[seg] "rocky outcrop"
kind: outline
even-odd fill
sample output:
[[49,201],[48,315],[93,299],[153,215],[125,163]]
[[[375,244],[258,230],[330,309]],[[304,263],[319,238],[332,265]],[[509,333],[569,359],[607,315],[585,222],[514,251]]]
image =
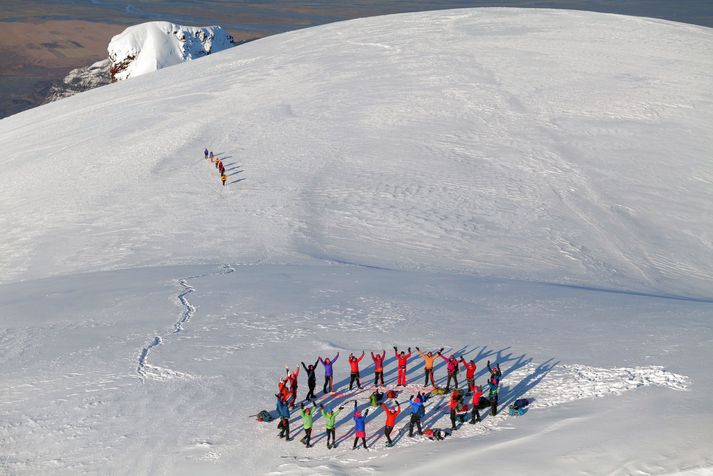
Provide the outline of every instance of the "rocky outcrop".
[[138,76],[208,55],[235,46],[234,38],[219,26],[199,27],[182,26],[166,22],[150,22],[130,27],[120,34],[113,37],[108,46],[109,57],[90,66],[72,70],[61,82],[53,85],[45,102],[50,102],[113,82]]

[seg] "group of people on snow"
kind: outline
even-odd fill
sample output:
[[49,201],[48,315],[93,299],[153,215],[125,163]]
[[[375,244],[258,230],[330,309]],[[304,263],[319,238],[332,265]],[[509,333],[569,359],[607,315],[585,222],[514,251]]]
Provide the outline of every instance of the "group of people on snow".
[[225,173],[225,168],[223,163],[221,159],[211,151],[206,148],[204,151],[204,156],[207,161],[209,159],[211,163],[215,164],[215,168],[219,171],[222,184],[224,186],[226,185],[227,177]]
[[[502,373],[498,364],[492,367],[489,360],[487,366],[489,373],[486,398],[483,388],[475,384],[476,362],[452,355],[447,356],[443,354],[444,347],[436,351],[423,352],[416,346],[417,351],[424,363],[424,389],[409,397],[407,408],[410,414],[408,426],[410,438],[416,430],[419,435],[425,435],[433,439],[442,439],[458,428],[457,421],[464,423],[470,414],[469,424],[481,421],[480,409],[490,408],[491,415],[497,415],[498,394]],[[329,408],[322,404],[317,406],[315,393],[318,364],[322,365],[324,372],[323,397],[334,393],[335,365],[340,356],[339,352],[332,358],[319,356],[313,363],[300,362],[307,375],[308,392],[298,407],[305,436],[300,440],[308,448],[312,446],[311,439],[315,413],[319,412],[324,419],[328,450],[336,446],[336,419],[348,401],[336,408]],[[386,350],[379,353],[370,352],[374,367],[374,391],[369,398],[370,407],[377,409],[381,408],[385,415],[384,435],[388,446],[395,444],[391,436],[402,408],[397,398],[398,389],[381,392],[379,387],[384,387],[384,368],[386,364]],[[280,437],[290,441],[290,415],[298,400],[298,378],[301,370],[299,366],[293,371],[286,367],[286,375],[278,383],[276,410],[279,418],[278,426]],[[426,413],[426,402],[434,395],[441,395],[451,392],[449,400],[451,430],[422,429],[421,422]],[[366,449],[366,420],[370,410],[360,411],[354,398],[352,414],[355,436],[353,449],[357,448],[361,439],[361,445]],[[394,345],[394,355],[397,365],[397,387],[405,387],[407,383],[407,364],[412,355],[410,347],[401,351]],[[349,354],[348,361],[350,374],[349,391],[356,385],[358,389],[362,389],[359,365],[366,355],[363,350],[360,356]],[[434,365],[438,358],[446,362],[446,388],[438,387],[434,374]],[[464,368],[467,389],[459,389],[458,376],[461,364]],[[471,395],[470,406],[466,398]],[[429,382],[432,388],[426,392]],[[387,404],[389,400],[394,400],[392,405]]]

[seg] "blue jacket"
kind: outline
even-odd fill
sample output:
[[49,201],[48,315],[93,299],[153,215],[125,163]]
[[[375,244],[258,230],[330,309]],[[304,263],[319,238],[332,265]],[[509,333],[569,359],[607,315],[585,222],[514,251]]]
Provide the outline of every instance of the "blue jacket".
[[355,424],[355,430],[361,432],[365,432],[365,424],[366,416],[362,414],[359,418],[355,416],[353,417]]
[[284,402],[280,399],[278,397],[276,406],[276,410],[278,414],[281,418],[285,418],[289,419],[290,417],[290,411],[288,402]]
[[415,400],[412,400],[409,402],[411,410],[411,414],[422,414],[421,410],[423,407],[423,402],[415,402]]

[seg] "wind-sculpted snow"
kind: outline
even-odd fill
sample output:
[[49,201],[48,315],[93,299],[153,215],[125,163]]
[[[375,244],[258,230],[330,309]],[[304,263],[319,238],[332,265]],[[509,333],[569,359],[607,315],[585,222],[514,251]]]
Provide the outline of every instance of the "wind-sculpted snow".
[[[709,159],[713,151],[712,30],[662,21],[582,12],[498,9],[472,9],[390,16],[339,23],[270,37],[127,82],[111,85],[0,121],[0,181],[4,184],[0,205],[2,282],[70,273],[153,265],[211,263],[312,263],[316,260],[399,269],[447,270],[514,279],[709,299],[713,288],[713,164]],[[212,148],[237,175],[223,188],[201,157],[204,147]]]

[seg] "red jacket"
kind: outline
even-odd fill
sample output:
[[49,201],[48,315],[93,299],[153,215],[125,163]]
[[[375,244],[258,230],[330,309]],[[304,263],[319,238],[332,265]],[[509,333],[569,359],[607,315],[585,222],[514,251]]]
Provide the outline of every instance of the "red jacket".
[[473,379],[477,368],[477,365],[474,363],[465,361],[464,359],[461,359],[461,363],[462,362],[466,369],[466,378],[471,379]]
[[359,363],[364,357],[364,353],[362,353],[362,355],[358,358],[354,357],[350,357],[349,360],[349,364],[352,372],[354,373],[359,372]]
[[383,354],[375,354],[371,351],[371,355],[374,362],[375,372],[383,372],[383,361],[385,357],[385,352],[384,350]]
[[402,357],[399,353],[395,352],[395,356],[397,357],[398,361],[398,367],[402,367],[406,368],[407,362],[411,355],[411,352],[410,352]]
[[383,402],[381,406],[384,410],[386,415],[386,421],[385,426],[391,427],[395,426],[396,419],[399,414],[401,410],[400,406],[397,406],[395,410],[389,409]]
[[480,399],[483,394],[482,388],[477,390],[476,391],[475,386],[471,386],[471,390],[473,393],[472,399],[473,405],[477,407]]
[[454,373],[458,371],[459,362],[456,358],[452,358],[452,359],[441,354],[437,354],[448,363],[447,368],[447,370],[449,374]]
[[450,409],[456,409],[458,404],[459,399],[459,395],[457,391],[454,391],[451,395],[449,405]]

